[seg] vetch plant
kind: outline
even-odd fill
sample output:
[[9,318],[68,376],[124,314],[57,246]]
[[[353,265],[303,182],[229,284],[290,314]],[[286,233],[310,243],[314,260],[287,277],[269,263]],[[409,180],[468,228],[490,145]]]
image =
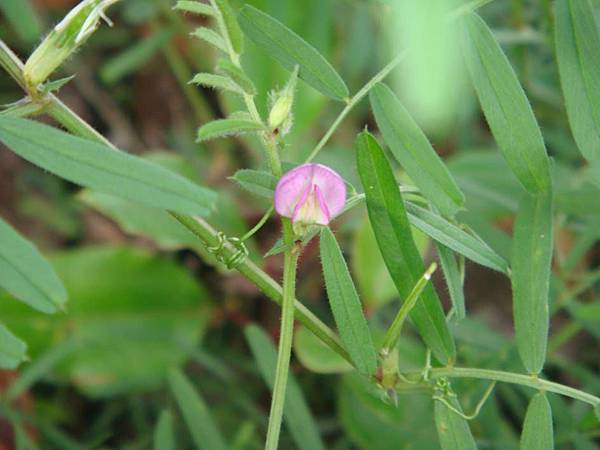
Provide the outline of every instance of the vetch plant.
[[[271,391],[268,419],[228,366],[196,351],[191,331],[166,313],[169,339],[158,363],[150,365],[154,382],[167,383],[194,445],[201,450],[236,448],[287,448],[290,438],[299,449],[344,448],[428,448],[435,445],[431,433],[405,438],[416,430],[435,430],[442,450],[477,449],[492,443],[500,448],[549,449],[573,437],[554,433],[554,423],[563,419],[551,409],[565,404],[563,397],[578,401],[576,436],[598,436],[600,397],[589,392],[597,383],[597,376],[581,366],[574,377],[583,381],[581,390],[546,378],[544,369],[570,366],[555,350],[584,328],[597,334],[597,321],[589,325],[596,308],[598,269],[587,255],[598,240],[597,211],[590,213],[598,194],[598,118],[595,99],[600,78],[593,62],[600,62],[600,39],[593,21],[594,10],[589,0],[558,0],[548,31],[556,33],[557,65],[574,142],[584,156],[570,155],[578,169],[550,161],[548,146],[528,95],[547,92],[533,82],[524,89],[496,34],[475,10],[487,1],[474,1],[447,12],[447,22],[457,27],[457,47],[497,149],[470,159],[468,149],[450,161],[442,158],[393,87],[383,82],[417,47],[398,54],[353,94],[343,77],[313,45],[269,14],[248,4],[237,11],[226,0],[178,1],[150,23],[156,33],[134,58],[142,60],[153,46],[165,56],[200,124],[195,137],[202,160],[224,158],[236,142],[259,162],[240,169],[230,178],[259,201],[261,218],[249,230],[233,228],[236,216],[225,210],[225,193],[199,184],[187,171],[188,161],[135,156],[121,151],[52,93],[72,79],[49,80],[95,33],[108,8],[119,0],[83,0],[68,13],[33,52],[25,64],[0,40],[0,65],[24,91],[24,98],[0,111],[0,141],[16,155],[58,177],[85,188],[79,196],[85,204],[111,218],[129,233],[143,235],[164,251],[191,249],[222,277],[235,270],[281,308],[277,345],[257,323],[246,326],[243,334],[260,374]],[[52,366],[90,394],[116,395],[135,384],[126,364],[111,371],[105,365],[121,354],[150,354],[140,323],[127,324],[121,316],[104,328],[96,323],[106,311],[102,308],[80,330],[68,323],[54,334],[71,336],[25,369],[8,390],[0,408],[19,430],[23,419],[12,403]],[[59,259],[55,269],[15,228],[0,219],[0,286],[15,298],[44,314],[69,313],[68,285],[86,292],[87,284],[71,273],[78,264]],[[477,265],[490,269],[511,285],[514,341],[496,333],[474,314],[464,288],[465,275]],[[336,373],[335,395],[341,423],[329,428],[348,431],[335,443],[312,413],[317,399],[303,394],[298,372],[291,370],[293,348],[299,363],[315,372]],[[231,395],[236,411],[241,405],[247,426],[237,426],[237,415],[223,421],[181,368],[192,355],[219,377],[218,395]],[[311,243],[316,237],[328,310],[301,300],[297,284],[315,279],[297,266],[302,253],[312,258]],[[26,359],[26,335],[8,313],[0,326],[0,367],[14,369]],[[201,72],[195,74],[168,39],[186,23],[179,12],[201,17],[201,26],[188,34],[202,42]],[[364,102],[379,132],[348,123],[353,145],[344,146],[344,158],[313,162],[333,150],[329,142],[358,104]],[[315,144],[304,134],[318,115],[300,113],[310,96],[334,101],[340,112]],[[282,85],[271,89],[250,70],[259,51],[286,70]],[[166,409],[156,416],[155,449],[177,448],[173,413]],[[519,442],[501,416],[496,397],[523,423]],[[112,254],[90,256],[90,278],[113,266]],[[259,250],[273,244],[259,241],[275,211],[278,239],[264,257]],[[281,254],[281,285],[263,269],[264,259]],[[365,230],[353,246],[349,268],[346,237],[363,219]],[[563,310],[572,324],[553,332],[550,319]],[[172,268],[164,269],[175,286],[187,286],[188,279]],[[63,129],[28,119],[41,113],[52,117]],[[584,188],[567,183],[562,174],[584,175]],[[532,390],[528,408],[512,385]],[[196,88],[209,88],[218,117]],[[436,271],[444,276],[447,293],[431,282]],[[240,431],[232,438],[220,428],[234,422]],[[394,3],[370,5],[383,14]],[[99,287],[112,284],[128,274],[121,272]],[[372,301],[384,287],[393,295]],[[198,308],[176,316],[209,314]],[[424,250],[432,242],[438,263]],[[571,196],[587,206],[582,211],[570,202]],[[496,225],[510,222],[510,236]],[[75,356],[89,349],[79,366]],[[151,311],[149,323],[162,322]],[[556,110],[540,120],[555,120]],[[194,288],[188,289],[190,299],[199,296]],[[214,53],[214,71],[206,63]],[[575,242],[565,251],[563,240]],[[71,299],[76,311],[81,298]],[[132,267],[142,258],[134,253]]]

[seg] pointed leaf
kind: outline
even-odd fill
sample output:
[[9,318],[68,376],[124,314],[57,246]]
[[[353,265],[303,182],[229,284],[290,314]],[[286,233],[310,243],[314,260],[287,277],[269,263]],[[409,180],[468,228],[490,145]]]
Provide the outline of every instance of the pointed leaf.
[[432,147],[424,134],[392,91],[381,82],[373,88],[370,94],[370,99],[374,115],[385,141],[389,146],[394,156],[427,199],[439,208],[443,214],[451,216],[464,207],[464,196],[445,165]]
[[553,428],[551,407],[544,392],[540,392],[533,397],[528,406],[522,430],[520,446],[521,450],[554,450]]
[[328,298],[339,333],[359,372],[366,375],[373,375],[377,368],[377,361],[376,352],[366,320],[364,316],[362,306],[342,253],[334,236],[329,228],[324,228],[321,233],[320,248],[321,259]]
[[454,253],[447,247],[440,243],[436,243],[436,248],[450,297],[454,310],[454,317],[458,320],[464,319],[466,315],[465,306],[465,302],[462,276]]
[[300,68],[299,76],[307,83],[322,93],[332,98],[341,100],[346,99],[349,95],[348,89],[343,80],[327,60],[313,47],[294,32],[277,20],[252,6],[246,5],[240,13],[240,24],[245,34],[268,54],[290,71],[294,69],[297,64]]
[[199,1],[179,0],[175,6],[174,9],[187,12],[209,16],[214,16],[216,13],[215,9],[209,5],[208,5]]
[[217,33],[211,29],[204,27],[199,27],[190,34],[212,45],[227,54],[227,46],[225,42],[221,36]]
[[[290,372],[286,391],[284,413],[285,424],[297,446],[301,450],[320,450],[325,448],[320,436],[318,428],[312,416],[302,392],[294,376]],[[277,351],[272,341],[261,328],[255,325],[249,325],[245,330],[246,339],[258,366],[261,375],[272,391],[275,378],[277,358]]]
[[[376,140],[367,131],[358,135],[357,144],[357,164],[360,177],[365,190],[369,217],[381,253],[403,301],[407,298],[410,292],[425,270],[424,265],[414,241],[402,197],[388,161]],[[433,287],[429,284],[424,290],[419,301],[411,311],[410,316],[424,340],[438,360],[444,363],[453,362],[455,355],[455,346],[447,326],[441,303]]]
[[237,119],[233,119],[221,119],[206,123],[198,131],[198,141],[203,141],[212,139],[261,131],[265,129],[262,124],[253,120]]
[[220,89],[228,91],[242,95],[244,92],[241,87],[228,77],[224,76],[217,75],[209,73],[197,73],[190,82],[196,84],[215,89]]
[[169,410],[163,410],[161,413],[154,431],[154,443],[153,450],[175,450],[176,448],[174,433],[173,416]]
[[225,450],[228,448],[222,435],[211,415],[208,407],[195,388],[192,384],[182,372],[178,370],[173,370],[169,375],[169,385],[182,414],[189,431],[198,450]]
[[277,184],[277,178],[269,172],[259,170],[247,169],[243,169],[238,171],[230,178],[238,183],[241,187],[249,192],[258,196],[273,200],[275,188]]
[[552,195],[550,191],[536,196],[524,195],[520,203],[514,226],[514,234],[511,260],[512,272],[513,310],[517,346],[524,365],[529,373],[536,374],[540,372],[545,362],[549,319],[548,296],[553,244],[552,209]]
[[548,190],[551,183],[549,163],[541,132],[528,100],[508,60],[485,22],[474,12],[465,17],[466,31],[463,41],[463,46],[465,57],[472,81],[488,123],[497,142],[511,169],[525,188],[531,193]]
[[564,93],[567,112],[572,132],[576,142],[582,154],[589,160],[600,160],[600,39],[592,6],[588,0],[557,0],[556,5],[556,24],[555,31],[556,51],[562,88]]
[[218,10],[220,14],[222,22],[223,32],[227,34],[233,50],[236,54],[241,54],[243,49],[243,34],[237,21],[237,19],[232,9],[227,0],[211,0],[211,2]]
[[33,244],[25,239],[7,223],[0,219],[0,287],[5,289],[16,298],[26,303],[35,309],[47,313],[54,313],[58,308],[62,308],[67,300],[67,294],[63,285],[51,266],[38,251]]
[[246,75],[241,68],[235,65],[229,60],[221,58],[218,62],[217,66],[217,70],[227,75],[247,93],[247,94],[252,95],[256,95],[256,89],[252,81]]
[[181,176],[150,162],[92,141],[74,136],[43,124],[20,118],[0,117],[0,140],[13,151],[34,164],[74,183],[154,207],[183,213],[203,216],[208,214],[213,206],[216,196],[214,192],[193,183]]
[[25,360],[25,354],[28,346],[22,340],[17,337],[7,328],[4,325],[0,324],[0,369],[4,369],[13,370],[17,368],[19,364]]
[[[442,402],[434,400],[434,416],[440,444],[442,450],[478,450],[471,432],[468,422]],[[456,398],[447,396],[446,399],[454,408],[461,410],[460,404]]]
[[504,273],[508,273],[508,265],[506,261],[496,253],[480,239],[466,232],[442,217],[430,211],[411,203],[406,203],[406,209],[409,214],[409,220],[416,227],[437,241],[477,263],[490,268]]

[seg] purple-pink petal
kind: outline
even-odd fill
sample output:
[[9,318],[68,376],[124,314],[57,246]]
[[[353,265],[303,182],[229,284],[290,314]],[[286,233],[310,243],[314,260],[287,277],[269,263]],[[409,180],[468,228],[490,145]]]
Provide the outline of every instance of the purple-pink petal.
[[341,212],[345,204],[346,196],[346,187],[342,178],[332,169],[320,164],[309,163],[300,166],[286,173],[280,180],[275,191],[275,209],[280,215],[292,218],[294,214],[307,200],[310,195],[314,195],[325,217],[327,217],[327,222]]

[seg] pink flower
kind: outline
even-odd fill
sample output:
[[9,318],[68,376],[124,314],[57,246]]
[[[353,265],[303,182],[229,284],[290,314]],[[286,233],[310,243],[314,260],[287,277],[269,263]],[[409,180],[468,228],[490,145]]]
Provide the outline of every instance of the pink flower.
[[275,209],[282,216],[291,218],[296,233],[301,235],[306,233],[313,225],[326,225],[344,209],[346,197],[346,186],[339,174],[324,165],[310,163],[299,166],[288,172],[279,180],[275,192]]

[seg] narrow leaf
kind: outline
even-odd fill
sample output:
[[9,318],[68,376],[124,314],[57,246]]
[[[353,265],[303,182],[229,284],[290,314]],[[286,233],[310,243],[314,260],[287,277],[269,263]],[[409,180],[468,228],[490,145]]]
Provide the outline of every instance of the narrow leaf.
[[263,197],[272,200],[274,195],[274,190],[277,183],[277,178],[269,172],[259,170],[247,169],[243,169],[236,172],[230,179],[235,181],[245,190],[260,197]]
[[474,12],[465,17],[466,31],[463,41],[465,57],[472,81],[488,123],[495,138],[508,164],[523,186],[531,193],[549,190],[551,182],[548,157],[540,130],[528,100],[508,60],[485,22]]
[[320,246],[321,259],[328,298],[339,333],[359,372],[366,375],[373,375],[377,368],[377,360],[376,353],[367,322],[363,314],[362,306],[342,253],[334,236],[329,228],[324,228],[321,233]]
[[588,0],[556,0],[556,24],[555,31],[556,51],[562,88],[564,93],[567,112],[571,129],[576,142],[582,154],[589,160],[600,160],[600,39],[592,6]]
[[[446,404],[434,400],[434,417],[439,440],[442,450],[478,450],[471,432],[467,421],[449,408]],[[447,396],[446,401],[460,411],[461,407],[456,397]]]
[[[299,450],[320,450],[325,448],[320,436],[318,428],[312,416],[302,392],[294,376],[290,372],[286,391],[284,413],[285,425],[289,430]],[[254,324],[245,328],[246,339],[259,368],[261,375],[272,391],[275,378],[277,357],[277,351],[273,343],[263,330]]]
[[262,124],[256,121],[240,119],[220,119],[210,122],[209,122],[199,128],[198,133],[198,141],[203,141],[217,138],[256,132],[263,130],[264,128]]
[[227,46],[225,42],[221,36],[211,29],[206,27],[199,27],[191,33],[191,35],[202,40],[217,48],[227,54]]
[[227,0],[211,0],[214,6],[219,10],[222,21],[223,32],[227,34],[233,50],[236,54],[241,54],[243,49],[243,35],[234,13]]
[[386,86],[380,83],[373,88],[370,94],[370,100],[377,123],[394,156],[424,195],[446,215],[451,216],[464,207],[464,196],[441,159],[434,150],[424,134],[392,91]]
[[47,313],[54,313],[58,308],[62,308],[67,300],[67,294],[63,285],[51,266],[38,251],[33,244],[25,239],[7,223],[0,219],[0,287],[6,289],[9,293],[37,310]]
[[193,183],[183,177],[152,163],[123,152],[118,152],[107,146],[78,137],[40,123],[20,118],[0,117],[0,140],[13,151],[34,164],[74,183],[154,207],[183,213],[203,216],[208,214],[212,208],[216,197],[214,192]]
[[[369,217],[380,251],[403,301],[408,297],[412,288],[417,282],[425,270],[424,265],[414,241],[402,197],[388,161],[376,140],[366,131],[357,136],[357,164],[360,177],[365,190]],[[437,359],[444,363],[453,362],[455,355],[455,346],[448,329],[440,301],[433,287],[429,285],[424,289],[420,300],[411,311],[410,315],[419,332]]]
[[0,324],[0,369],[6,369],[13,370],[17,368],[20,363],[24,361],[27,348],[27,345],[17,337],[7,328],[4,325]]
[[480,239],[466,232],[442,217],[432,212],[411,203],[406,203],[406,209],[409,214],[409,220],[416,227],[440,243],[472,260],[482,265],[504,273],[508,273],[508,265],[506,261],[496,253]]
[[252,95],[256,95],[256,89],[252,81],[246,75],[241,68],[235,65],[230,61],[226,59],[222,58],[217,62],[217,70],[227,75],[244,90],[247,94]]
[[174,9],[187,12],[209,16],[214,16],[216,12],[211,6],[206,4],[199,1],[195,1],[179,0],[175,6]]
[[214,421],[206,404],[190,381],[186,378],[184,374],[178,370],[173,370],[169,375],[169,385],[182,414],[197,449],[202,450],[224,450],[228,448],[222,435]]
[[224,76],[217,75],[209,73],[200,73],[196,74],[190,82],[196,84],[215,89],[220,89],[228,91],[242,95],[244,92],[241,87],[228,77]]
[[173,416],[171,412],[167,410],[163,410],[161,413],[154,431],[154,443],[153,450],[175,450],[176,448],[173,423]]
[[536,374],[540,372],[545,362],[549,319],[548,296],[553,244],[552,211],[552,195],[550,191],[536,196],[525,194],[520,203],[514,226],[512,254],[511,258],[512,272],[513,310],[517,347],[524,365],[529,373]]
[[466,315],[465,306],[465,301],[462,276],[454,253],[447,247],[437,242],[436,248],[450,297],[454,310],[455,317],[458,321],[464,319]]
[[521,450],[554,450],[553,428],[551,407],[544,392],[540,392],[533,397],[528,406],[522,430],[520,445]]
[[277,20],[252,6],[246,5],[240,13],[240,24],[245,34],[268,54],[275,59],[287,69],[291,71],[298,65],[300,67],[299,76],[307,83],[322,93],[335,99],[345,100],[349,95],[348,89],[343,80],[326,59],[313,47],[294,32]]

